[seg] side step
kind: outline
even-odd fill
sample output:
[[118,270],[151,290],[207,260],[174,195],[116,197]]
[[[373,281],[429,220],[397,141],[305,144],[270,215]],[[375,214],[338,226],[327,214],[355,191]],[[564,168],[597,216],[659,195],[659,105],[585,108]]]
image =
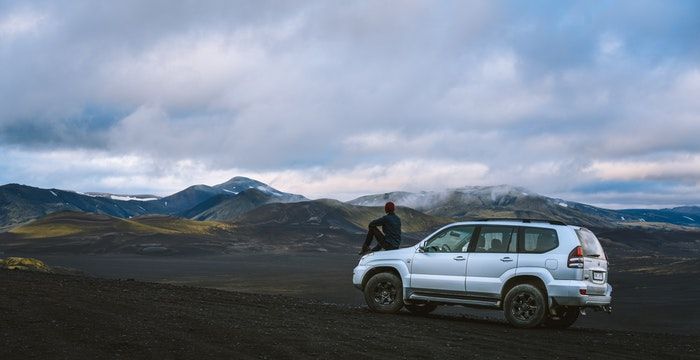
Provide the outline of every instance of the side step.
[[449,297],[444,297],[431,295],[415,294],[416,293],[409,295],[409,300],[426,301],[443,303],[452,304],[458,304],[463,305],[480,307],[499,308],[500,306],[500,300],[494,300],[493,301],[487,300],[482,300],[461,298]]

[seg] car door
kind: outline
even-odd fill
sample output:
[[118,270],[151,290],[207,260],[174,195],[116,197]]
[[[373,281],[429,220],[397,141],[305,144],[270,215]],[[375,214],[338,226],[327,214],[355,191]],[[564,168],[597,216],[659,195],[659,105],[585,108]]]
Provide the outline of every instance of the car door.
[[517,228],[512,226],[483,225],[479,227],[474,240],[469,248],[466,276],[466,291],[469,296],[492,298],[499,298],[504,276],[508,271],[515,271],[518,263],[517,244]]
[[417,251],[412,259],[410,287],[415,290],[430,293],[455,293],[463,295],[465,291],[465,280],[468,246],[475,231],[475,226],[458,225],[444,229],[425,241]]

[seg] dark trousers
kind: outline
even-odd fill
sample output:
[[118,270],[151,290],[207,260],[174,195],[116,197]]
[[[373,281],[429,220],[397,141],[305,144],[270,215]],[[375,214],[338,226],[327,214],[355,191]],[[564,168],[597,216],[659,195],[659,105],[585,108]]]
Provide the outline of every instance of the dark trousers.
[[387,250],[391,250],[399,248],[385,241],[385,235],[375,226],[370,226],[365,241],[363,245],[363,249],[368,249],[371,243],[373,238],[377,240],[377,245],[370,251],[377,251],[382,249]]

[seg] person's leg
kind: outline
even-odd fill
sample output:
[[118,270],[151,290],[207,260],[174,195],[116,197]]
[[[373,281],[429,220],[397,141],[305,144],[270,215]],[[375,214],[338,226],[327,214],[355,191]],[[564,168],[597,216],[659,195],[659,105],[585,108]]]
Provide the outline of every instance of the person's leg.
[[377,238],[378,245],[371,251],[377,251],[381,249],[386,250],[394,250],[399,248],[395,246],[394,245],[387,242],[382,233],[382,236]]
[[384,250],[393,249],[393,246],[386,242],[385,240],[385,236],[382,232],[377,230],[377,235],[376,233],[375,237],[377,241],[377,245],[371,250],[374,251],[378,251],[384,249]]
[[383,235],[376,226],[371,226],[373,227],[369,227],[364,244],[363,243],[362,249],[360,253],[364,253],[369,251],[372,240],[374,238],[378,239],[380,236],[383,237]]

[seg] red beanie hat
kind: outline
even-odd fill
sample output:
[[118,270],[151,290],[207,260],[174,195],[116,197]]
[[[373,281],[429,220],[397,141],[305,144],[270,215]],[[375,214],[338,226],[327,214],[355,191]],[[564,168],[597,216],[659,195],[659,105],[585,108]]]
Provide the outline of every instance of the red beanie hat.
[[395,211],[395,204],[392,202],[387,202],[385,205],[384,209],[386,213],[391,213]]

